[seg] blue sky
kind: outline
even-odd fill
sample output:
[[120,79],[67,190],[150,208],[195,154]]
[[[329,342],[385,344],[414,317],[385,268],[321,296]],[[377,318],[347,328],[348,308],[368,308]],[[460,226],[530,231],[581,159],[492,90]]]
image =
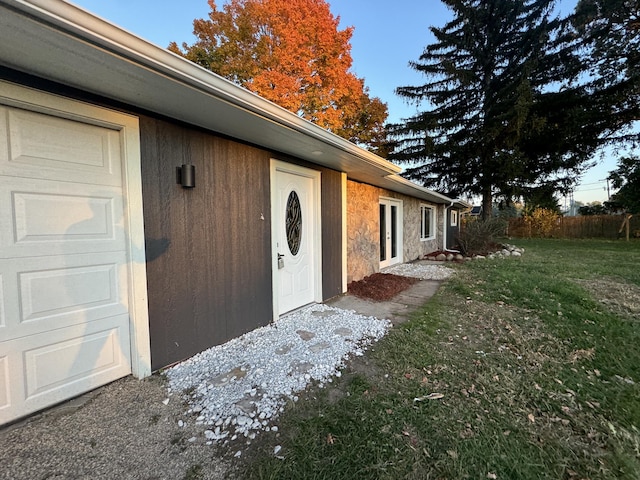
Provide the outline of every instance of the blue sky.
[[[439,0],[396,0],[392,3],[387,0],[328,0],[333,14],[341,18],[341,27],[353,26],[352,51],[354,73],[365,80],[372,96],[378,97],[389,106],[389,122],[396,122],[413,115],[416,111],[416,105],[408,105],[393,92],[398,86],[421,85],[425,80],[408,66],[408,61],[417,60],[426,45],[434,41],[428,26],[441,26],[451,19],[450,13]],[[161,47],[166,47],[171,41],[193,43],[192,25],[194,18],[205,18],[210,9],[206,0],[72,0],[71,2]],[[615,160],[607,159],[585,174],[574,195],[575,199],[584,202],[606,200],[606,183],[602,181],[615,166]],[[577,0],[561,0],[560,8],[567,13],[574,7]]]

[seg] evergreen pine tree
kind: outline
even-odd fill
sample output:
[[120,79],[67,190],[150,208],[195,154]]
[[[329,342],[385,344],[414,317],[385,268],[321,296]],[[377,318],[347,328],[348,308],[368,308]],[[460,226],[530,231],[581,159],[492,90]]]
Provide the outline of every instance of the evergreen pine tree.
[[639,129],[634,127],[640,119],[640,3],[636,0],[580,0],[570,21],[583,53],[583,72],[581,82],[588,96],[588,104],[596,106],[599,110],[599,122],[606,126],[600,136],[602,143],[637,143],[640,139]]
[[427,101],[432,108],[393,126],[391,131],[398,139],[399,148],[389,156],[392,160],[413,164],[406,171],[407,176],[428,186],[455,195],[464,193],[482,195],[483,211],[490,215],[494,195],[509,199],[530,190],[573,180],[593,150],[593,145],[580,144],[576,147],[556,136],[565,127],[575,138],[582,138],[574,127],[580,123],[581,91],[570,91],[553,94],[549,86],[561,84],[580,71],[572,50],[572,42],[561,36],[563,22],[553,15],[554,0],[442,0],[454,14],[454,19],[441,28],[431,27],[437,42],[426,47],[419,60],[411,63],[412,67],[426,76],[429,81],[422,86],[397,88],[397,93],[410,101]]

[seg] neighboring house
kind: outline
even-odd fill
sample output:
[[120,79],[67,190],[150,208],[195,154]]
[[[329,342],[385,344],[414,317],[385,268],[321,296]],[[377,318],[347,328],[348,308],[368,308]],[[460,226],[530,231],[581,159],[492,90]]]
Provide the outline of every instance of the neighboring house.
[[473,205],[471,209],[468,214],[469,216],[478,217],[482,215],[482,206],[477,205]]
[[0,0],[0,425],[130,374],[140,377],[270,322],[286,312],[313,302],[321,302],[346,291],[347,282],[396,262],[412,260],[448,244],[444,214],[466,206],[400,178],[400,168],[169,52],[151,44],[68,3],[57,0]]

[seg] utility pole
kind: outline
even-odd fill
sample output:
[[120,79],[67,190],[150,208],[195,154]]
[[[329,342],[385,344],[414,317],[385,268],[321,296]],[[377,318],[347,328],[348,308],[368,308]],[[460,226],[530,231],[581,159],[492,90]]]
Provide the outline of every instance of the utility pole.
[[600,182],[605,181],[606,181],[607,187],[606,185],[607,195],[608,201],[610,201],[610,185],[609,180],[611,180],[607,177],[606,179],[600,180],[599,180]]

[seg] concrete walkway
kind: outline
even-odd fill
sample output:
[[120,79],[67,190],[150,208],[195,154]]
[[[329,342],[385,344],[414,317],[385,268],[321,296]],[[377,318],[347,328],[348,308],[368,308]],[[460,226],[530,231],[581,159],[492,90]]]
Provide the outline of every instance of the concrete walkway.
[[395,325],[406,321],[412,313],[427,302],[437,291],[442,282],[435,280],[421,280],[389,301],[377,302],[360,298],[352,295],[348,293],[331,299],[325,303],[331,306],[346,310],[353,310],[357,313],[368,316],[372,316],[381,319],[388,319]]

